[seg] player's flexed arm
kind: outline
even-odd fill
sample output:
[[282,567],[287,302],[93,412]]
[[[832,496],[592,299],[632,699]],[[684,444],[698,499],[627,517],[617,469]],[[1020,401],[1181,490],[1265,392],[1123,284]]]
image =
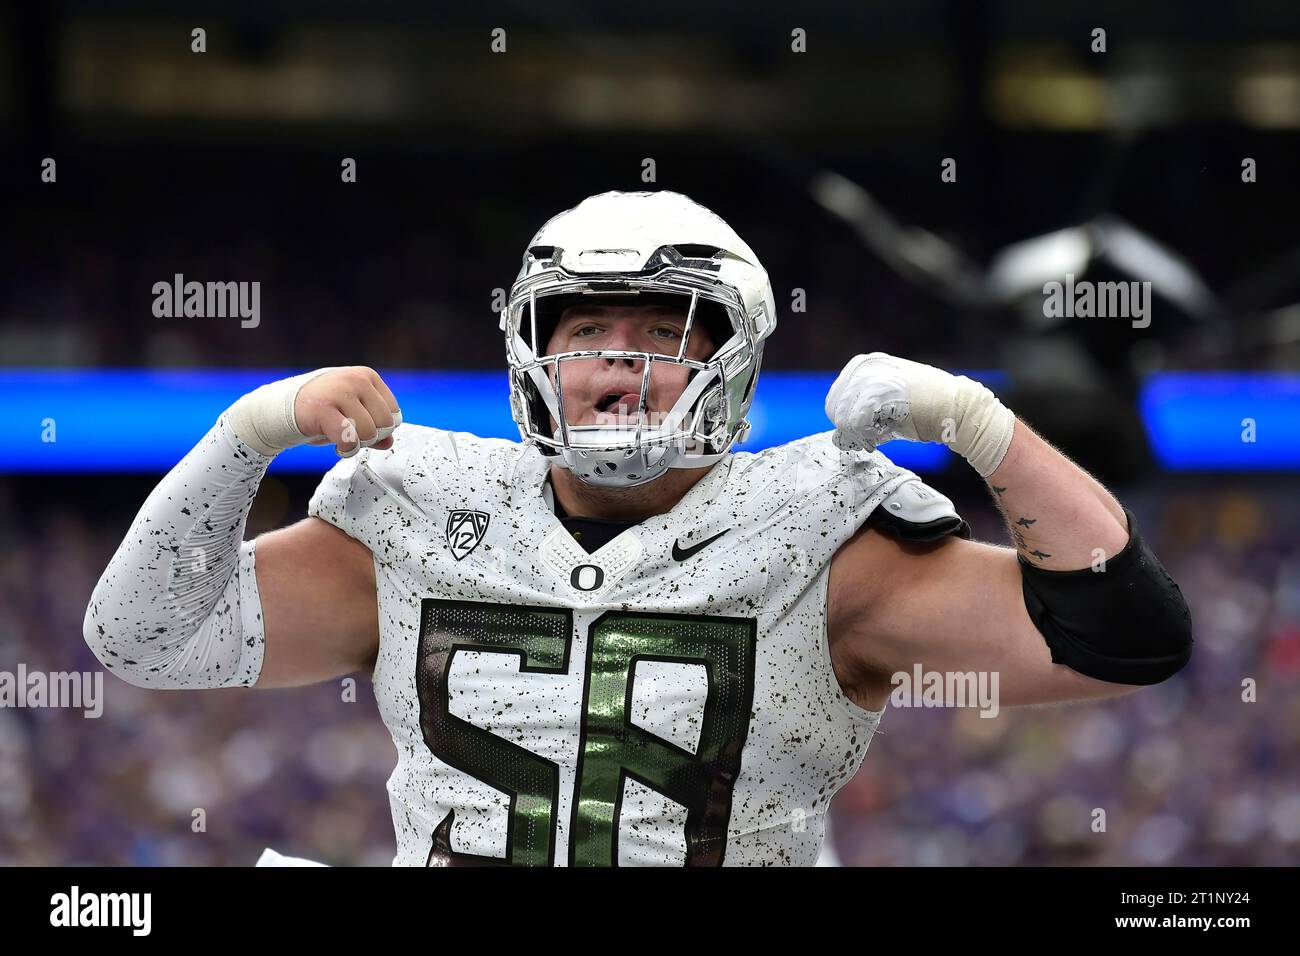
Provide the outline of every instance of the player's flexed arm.
[[102,663],[129,683],[154,688],[196,688],[234,686],[281,686],[308,683],[365,668],[372,659],[378,640],[374,569],[369,549],[317,517],[246,542],[242,541],[248,514],[262,477],[275,454],[296,444],[334,444],[345,457],[366,446],[387,448],[402,417],[392,393],[372,368],[326,368],[263,386],[238,400],[151,493],[95,588],[84,621],[84,638]]
[[871,447],[892,437],[947,443],[984,477],[1006,521],[1015,550],[951,538],[929,545],[908,545],[868,527],[843,546],[832,563],[829,603],[832,654],[839,672],[874,705],[882,701],[893,673],[912,671],[998,671],[1002,705],[1110,696],[1163,680],[1185,665],[1191,649],[1190,616],[1180,591],[1142,540],[1128,513],[1099,483],[1019,421],[988,389],[966,377],[880,353],[852,359],[832,388],[826,403],[841,446]]

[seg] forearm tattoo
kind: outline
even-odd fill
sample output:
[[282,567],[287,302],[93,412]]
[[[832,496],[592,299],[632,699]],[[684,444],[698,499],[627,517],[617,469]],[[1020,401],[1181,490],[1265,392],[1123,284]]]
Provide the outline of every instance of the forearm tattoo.
[[1031,548],[1025,537],[1025,530],[1036,524],[1038,519],[1022,515],[1013,520],[1005,506],[1001,495],[1008,490],[1006,486],[991,485],[989,485],[994,495],[995,501],[1019,552],[1023,553],[1026,557],[1040,562],[1051,557],[1050,553],[1045,552],[1035,546]]

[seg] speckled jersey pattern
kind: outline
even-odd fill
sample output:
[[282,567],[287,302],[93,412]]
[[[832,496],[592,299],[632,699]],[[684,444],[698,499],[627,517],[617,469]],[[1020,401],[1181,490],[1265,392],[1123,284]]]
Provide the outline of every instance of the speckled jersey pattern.
[[312,497],[308,510],[365,544],[375,555],[381,640],[373,679],[381,714],[396,743],[399,760],[388,784],[397,841],[396,865],[813,865],[818,858],[829,801],[862,762],[881,715],[855,705],[841,691],[831,667],[826,635],[827,578],[831,558],[881,501],[904,485],[946,501],[878,452],[840,451],[824,433],[755,454],[738,452],[713,467],[668,514],[646,519],[590,555],[575,542],[551,508],[546,460],[530,445],[407,424],[397,430],[392,450],[367,449],[331,468]]

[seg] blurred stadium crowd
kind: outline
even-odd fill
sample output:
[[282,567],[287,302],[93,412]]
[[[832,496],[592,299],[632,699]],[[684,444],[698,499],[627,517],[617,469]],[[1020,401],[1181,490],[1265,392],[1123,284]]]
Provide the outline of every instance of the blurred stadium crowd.
[[[155,186],[138,180],[129,156],[106,155],[104,164],[44,203],[34,195],[31,228],[0,238],[0,253],[17,281],[0,284],[0,352],[6,365],[104,367],[321,367],[346,361],[381,368],[504,368],[504,353],[492,296],[513,283],[526,240],[548,217],[592,193],[639,187],[634,176],[609,173],[610,168],[634,168],[635,160],[609,150],[584,169],[569,169],[545,200],[498,209],[489,195],[450,191],[403,206],[406,190],[439,187],[461,175],[457,162],[386,154],[361,166],[386,182],[363,184],[365,200],[322,203],[320,189],[242,156],[224,164],[202,151],[177,148],[187,174],[168,201],[175,207],[219,207],[226,215],[194,234],[174,208],[155,222],[140,221]],[[870,259],[841,225],[787,191],[769,201],[764,215],[738,221],[748,240],[786,281],[776,292],[783,319],[802,325],[798,333],[783,336],[779,367],[821,369],[843,341],[862,341],[864,303],[881,316],[906,308],[910,322],[879,322],[871,334],[872,346],[905,354],[941,349],[972,365],[994,360],[991,343],[980,352],[949,320],[950,309],[925,294],[910,293],[885,266]],[[249,279],[261,282],[261,324],[245,329],[236,321],[196,318],[157,319],[150,312],[154,282],[171,282],[177,272],[188,280]],[[722,184],[710,177],[674,186],[734,217],[765,186],[761,171],[735,172],[720,202],[700,192]],[[817,321],[789,312],[792,284],[804,289]],[[510,164],[482,158],[482,179],[511,176]],[[328,174],[334,158],[301,157],[300,166]],[[807,241],[788,241],[795,222]],[[90,203],[99,211],[95,222],[82,218]],[[665,162],[680,145],[663,149]]]

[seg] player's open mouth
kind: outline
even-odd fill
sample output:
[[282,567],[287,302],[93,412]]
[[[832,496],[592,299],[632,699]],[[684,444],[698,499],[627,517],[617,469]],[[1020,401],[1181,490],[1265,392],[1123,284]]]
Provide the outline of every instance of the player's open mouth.
[[630,415],[639,408],[640,398],[639,393],[629,392],[613,392],[607,394],[598,401],[595,406],[598,413],[617,413],[623,415]]
[[637,392],[611,392],[601,397],[594,405],[596,424],[607,425],[616,425],[637,419],[641,395]]

